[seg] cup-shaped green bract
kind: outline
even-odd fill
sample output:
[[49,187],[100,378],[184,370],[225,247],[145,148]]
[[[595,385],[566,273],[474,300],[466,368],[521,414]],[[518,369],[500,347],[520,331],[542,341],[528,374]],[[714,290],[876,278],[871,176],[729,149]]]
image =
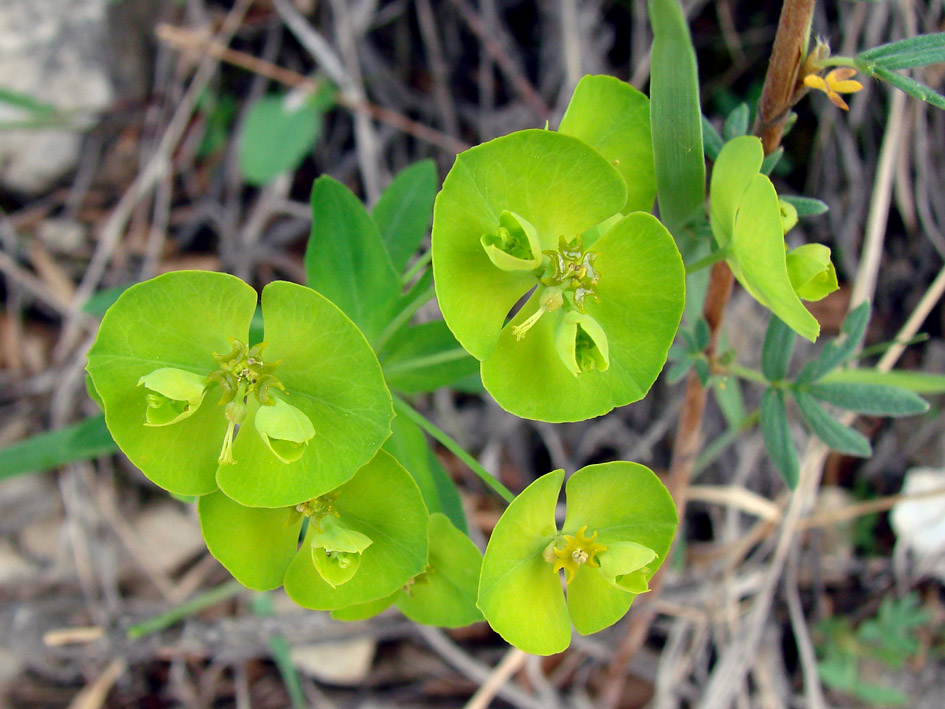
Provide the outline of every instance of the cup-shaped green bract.
[[107,312],[88,358],[88,372],[103,403],[108,428],[123,452],[155,483],[177,495],[206,495],[219,488],[242,505],[278,508],[304,502],[340,485],[373,456],[389,433],[393,407],[377,359],[357,328],[331,302],[310,289],[284,282],[269,283],[262,295],[266,343],[248,347],[249,327],[258,300],[255,291],[237,278],[220,273],[183,271],[164,275],[129,288]]
[[[427,512],[415,482],[391,455],[380,450],[374,459],[358,471],[353,478],[335,490],[295,506],[273,509],[242,506],[219,491],[199,498],[198,507],[202,532],[210,552],[235,578],[251,589],[266,590],[285,584],[290,596],[305,607],[334,608],[386,597],[423,571],[427,558]],[[304,519],[308,518],[308,531],[300,548],[299,537]]]
[[[529,653],[547,655],[563,651],[569,646],[572,626],[581,634],[591,634],[611,625],[626,613],[638,593],[642,592],[667,555],[678,523],[675,508],[668,491],[648,468],[638,464],[620,461],[584,467],[569,478],[566,488],[567,510],[562,530],[556,529],[554,512],[564,475],[560,469],[539,478],[513,501],[498,522],[484,555],[477,603],[491,626],[509,643]],[[565,571],[566,595],[558,571]]]
[[656,183],[650,124],[649,99],[630,85],[614,77],[603,75],[586,75],[579,81],[559,127],[559,133],[575,137],[594,148],[615,167],[624,179],[627,190],[627,199],[620,211],[625,214],[635,211],[651,211],[656,193]]
[[[683,264],[670,234],[653,216],[639,212],[621,217],[628,195],[623,177],[597,150],[577,139],[549,131],[526,130],[494,140],[460,154],[435,202],[433,234],[433,265],[439,303],[446,322],[461,344],[481,361],[483,385],[504,409],[523,417],[556,422],[582,420],[643,398],[662,368],[680,320],[685,297]],[[542,264],[529,271],[522,266],[535,251],[528,247],[532,231],[541,244]],[[507,324],[515,303],[534,289],[530,298]],[[523,237],[511,240],[513,218]],[[507,244],[502,257],[487,253]]]
[[332,617],[339,620],[362,620],[373,616],[394,605],[406,616],[415,622],[427,625],[452,628],[461,627],[484,620],[476,605],[478,585],[482,556],[471,539],[455,527],[443,513],[432,513],[429,519],[429,559],[424,572],[410,580],[400,589],[386,598],[333,611]]
[[149,425],[149,411],[154,409],[147,397],[169,392],[160,371],[170,369],[204,378],[219,366],[212,354],[231,350],[229,337],[246,342],[257,299],[256,291],[236,277],[218,273],[185,271],[169,273],[128,288],[103,317],[98,336],[88,355],[88,371],[103,403],[108,429],[123,452],[153,483],[180,495],[202,495],[215,491],[217,460],[228,423],[216,401],[220,398],[219,386],[211,386],[202,403],[186,416],[162,426]]
[[371,462],[359,470],[352,479],[329,494],[332,513],[345,530],[358,533],[371,541],[358,554],[356,574],[339,584],[337,576],[327,580],[313,562],[313,553],[325,554],[325,543],[314,523],[310,525],[301,548],[286,570],[284,584],[288,595],[301,606],[317,610],[332,610],[376,600],[390,595],[424,570],[428,556],[427,511],[418,488],[408,472],[388,453],[380,450]]
[[710,191],[710,218],[713,235],[718,246],[729,250],[728,262],[734,275],[750,294],[796,332],[811,341],[816,340],[820,329],[817,321],[802,304],[789,273],[784,242],[784,231],[796,217],[783,213],[774,187],[769,178],[760,172],[764,155],[760,140],[752,136],[741,136],[725,143],[713,168]]
[[835,268],[831,260],[831,252],[827,246],[815,243],[802,245],[789,251],[786,258],[788,271],[791,282],[798,296],[804,300],[817,302],[839,288]]
[[595,267],[599,273],[595,297],[586,297],[583,312],[562,309],[540,317],[519,340],[515,328],[538,313],[541,307],[538,289],[501,332],[497,346],[481,365],[483,384],[501,406],[521,417],[556,422],[583,420],[638,400],[645,396],[660,372],[681,319],[685,298],[684,267],[671,235],[655,217],[638,211],[619,220],[591,247],[596,254]]

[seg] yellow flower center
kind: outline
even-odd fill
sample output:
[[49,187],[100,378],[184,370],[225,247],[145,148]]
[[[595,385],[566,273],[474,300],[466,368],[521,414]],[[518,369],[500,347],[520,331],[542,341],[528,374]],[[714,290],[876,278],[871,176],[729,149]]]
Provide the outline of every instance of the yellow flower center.
[[[594,531],[589,537],[585,535],[588,526],[584,525],[574,536],[568,535],[561,535],[553,544],[551,548],[552,555],[547,555],[546,559],[553,564],[553,572],[557,573],[563,568],[567,574],[566,583],[570,584],[579,567],[585,564],[596,569],[600,565],[596,558],[597,554],[606,550],[606,546],[595,541],[598,533]],[[559,549],[559,545],[563,541],[565,545]]]

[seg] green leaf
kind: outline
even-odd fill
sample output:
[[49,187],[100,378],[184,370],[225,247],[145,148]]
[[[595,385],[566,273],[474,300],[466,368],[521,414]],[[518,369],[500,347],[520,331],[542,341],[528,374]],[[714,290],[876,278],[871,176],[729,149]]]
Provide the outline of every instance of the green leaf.
[[442,514],[432,514],[429,519],[429,561],[425,571],[407,584],[406,588],[397,596],[396,605],[409,619],[422,624],[452,628],[466,626],[484,619],[476,604],[478,586],[482,557],[475,544]]
[[793,394],[803,418],[812,432],[834,451],[858,457],[869,457],[872,452],[870,443],[862,434],[836,421],[823,409],[811,395],[799,390],[793,390]]
[[931,373],[902,370],[894,370],[886,372],[868,368],[859,368],[855,369],[840,369],[832,371],[819,380],[824,383],[833,382],[846,382],[883,385],[907,390],[920,394],[934,394],[945,393],[945,375]]
[[780,147],[775,151],[765,156],[760,169],[760,173],[764,175],[770,175],[780,161],[784,154],[784,148]]
[[712,161],[716,160],[724,145],[724,141],[721,135],[712,123],[706,116],[702,115],[701,120],[704,145],[705,154],[708,159]]
[[362,334],[338,308],[320,294],[304,286],[283,282],[271,282],[263,291],[262,302],[267,346],[264,353],[267,362],[281,361],[275,373],[286,389],[285,400],[307,417],[316,431],[297,460],[285,464],[270,449],[253,426],[256,403],[253,399],[245,420],[238,433],[233,447],[234,464],[221,465],[215,477],[222,491],[245,506],[282,507],[303,502],[336,488],[372,458],[389,434],[393,412],[391,399],[376,358]]
[[233,276],[213,272],[183,271],[169,273],[128,288],[105,314],[95,343],[89,352],[87,368],[95,388],[103,399],[107,427],[123,452],[149,479],[168,491],[183,495],[201,495],[216,491],[215,472],[227,422],[217,402],[222,392],[217,384],[210,385],[203,405],[192,415],[170,426],[146,427],[147,390],[138,384],[142,377],[166,366],[206,377],[219,367],[212,354],[230,352],[229,337],[245,342],[257,298],[254,289]]
[[762,398],[761,409],[761,428],[767,452],[770,459],[787,484],[792,490],[796,489],[799,479],[799,461],[788,424],[783,390],[770,388],[765,391]]
[[305,266],[308,284],[338,306],[363,331],[369,342],[373,343],[389,320],[398,302],[400,291],[399,279],[376,226],[361,203],[343,184],[324,174],[315,181],[311,195],[313,218],[312,229],[305,256]]
[[[567,511],[562,533],[573,535],[586,525],[588,534],[597,531],[597,541],[609,547],[630,541],[655,552],[655,559],[647,564],[647,581],[664,561],[671,545],[678,523],[675,506],[668,491],[651,470],[639,464],[621,461],[583,467],[569,478],[566,489]],[[568,606],[572,622],[581,634],[593,633],[611,625],[625,614],[636,595],[611,585],[597,569],[581,566],[568,588]],[[601,553],[601,565],[605,565],[606,550]]]
[[543,475],[515,498],[503,514],[492,533],[483,561],[478,594],[478,606],[492,628],[508,642],[528,653],[548,656],[562,651],[570,644],[571,625],[558,574],[552,573],[551,564],[543,558],[544,549],[554,540],[556,533],[554,512],[564,473],[560,470]]
[[333,610],[329,613],[333,619],[348,622],[364,620],[371,618],[381,613],[393,605],[403,591],[399,589],[388,596],[365,603],[353,605],[338,609]]
[[400,171],[386,189],[372,210],[371,214],[396,272],[401,272],[406,266],[411,256],[417,251],[431,223],[434,200],[437,188],[437,176],[436,165],[433,160],[428,159],[419,161]]
[[520,341],[512,330],[538,309],[539,294],[535,293],[503,330],[494,352],[482,363],[483,385],[502,407],[520,417],[555,422],[583,420],[643,398],[661,371],[681,317],[684,300],[684,268],[672,238],[659,221],[649,214],[637,212],[623,218],[591,247],[599,254],[594,264],[601,276],[596,287],[600,302],[588,297],[584,310],[602,327],[609,344],[609,367],[604,371],[588,371],[576,376],[566,367],[556,352],[554,341],[557,317],[565,308],[540,318]]
[[898,73],[878,64],[871,64],[863,70],[870,75],[886,82],[913,97],[926,102],[938,108],[945,110],[945,96],[918,81]]
[[429,446],[420,428],[407,417],[399,415],[392,420],[392,436],[384,443],[384,450],[392,454],[408,471],[418,486],[427,508],[432,513],[444,513],[458,529],[464,533],[467,529],[465,515],[457,488]]
[[941,62],[945,62],[945,33],[935,33],[912,37],[879,46],[862,52],[856,57],[855,61],[859,62],[863,60],[880,64],[888,69],[902,69],[918,67]]
[[0,480],[20,474],[48,470],[71,462],[87,460],[113,453],[118,449],[105,424],[105,415],[91,417],[72,425],[36,435],[25,440],[10,444],[0,449]]
[[660,215],[670,232],[678,238],[682,228],[701,215],[705,199],[705,167],[703,152],[702,126],[696,58],[684,13],[678,0],[648,0],[648,12],[654,35],[651,55],[650,114]]
[[773,382],[782,380],[786,377],[789,365],[794,349],[796,334],[776,316],[772,314],[769,320],[762,351],[762,371],[767,380]]
[[795,292],[788,274],[778,198],[771,181],[764,175],[756,174],[749,183],[736,214],[731,245],[733,257],[729,262],[736,277],[755,299],[768,308],[797,333],[811,341],[816,341],[820,328],[818,322],[803,305]]
[[811,301],[817,301],[822,299],[839,288],[835,268],[830,257],[830,249],[824,245],[816,243],[807,243],[792,249],[787,253],[786,260],[789,277],[797,295],[804,300]]
[[311,524],[302,547],[289,566],[284,581],[286,592],[298,605],[315,610],[335,610],[389,596],[426,567],[428,548],[427,513],[419,490],[407,471],[389,454],[381,450],[372,461],[358,471],[354,478],[334,491],[332,505],[342,524],[369,537],[372,542],[361,554],[359,570],[350,580],[334,588],[324,581],[313,565],[311,552],[314,530]]
[[748,130],[748,124],[750,116],[750,109],[746,103],[740,103],[736,108],[731,111],[725,120],[722,131],[722,135],[725,141],[731,140],[736,137],[742,136],[746,134]]
[[864,414],[880,416],[909,416],[923,413],[929,409],[928,403],[912,392],[890,386],[844,382],[825,383],[823,381],[809,386],[806,390],[813,396],[841,408]]
[[817,358],[808,362],[801,370],[796,380],[798,384],[810,383],[818,380],[851,358],[859,348],[865,335],[866,329],[870,315],[870,306],[869,302],[864,302],[846,316],[842,325],[840,335],[825,345],[823,350]]
[[731,241],[734,230],[736,213],[744,197],[751,180],[759,171],[764,158],[763,150],[760,140],[751,136],[747,136],[731,140],[725,144],[713,167],[711,179],[710,221],[713,235],[720,249],[727,246]]
[[82,312],[95,316],[101,316],[116,302],[118,298],[130,285],[127,284],[98,291],[91,296],[82,306]]
[[601,75],[586,75],[578,83],[559,128],[560,133],[578,138],[595,149],[620,172],[627,186],[627,201],[620,211],[625,214],[635,211],[651,211],[656,193],[652,141],[650,128],[649,101],[646,96],[628,84],[613,77]]
[[793,206],[797,212],[798,217],[816,216],[825,213],[829,210],[829,206],[824,202],[818,199],[808,197],[785,195],[778,195],[781,200]]
[[219,491],[199,498],[198,509],[203,537],[211,554],[243,585],[256,590],[269,590],[281,586],[286,569],[296,553],[303,517],[292,508],[267,509],[244,507]]
[[389,342],[382,354],[382,365],[388,385],[398,391],[408,394],[431,392],[441,387],[446,386],[477,372],[479,368],[479,362],[466,352],[456,340],[443,320],[407,327]]
[[543,249],[557,249],[562,234],[571,239],[617,213],[626,202],[626,188],[622,177],[597,151],[575,138],[545,130],[525,130],[501,137],[461,153],[446,178],[435,204],[432,242],[434,274],[438,301],[446,323],[459,341],[476,359],[486,359],[495,347],[508,314],[519,300],[536,284],[536,276],[528,272],[511,272],[496,268],[481,245],[481,236],[497,232],[501,213],[509,210],[535,227]]
[[284,173],[295,169],[310,152],[320,132],[321,117],[306,100],[290,108],[286,96],[267,95],[257,100],[250,109],[242,128],[239,144],[239,163],[242,174],[249,184],[264,185]]

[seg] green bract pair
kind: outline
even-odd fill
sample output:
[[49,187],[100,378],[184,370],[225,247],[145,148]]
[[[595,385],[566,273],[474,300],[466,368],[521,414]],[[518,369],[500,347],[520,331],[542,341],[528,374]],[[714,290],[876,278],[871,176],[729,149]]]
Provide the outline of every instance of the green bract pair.
[[[685,297],[684,268],[672,237],[659,221],[643,211],[652,208],[655,185],[647,98],[630,86],[611,77],[589,76],[580,81],[558,132],[529,129],[496,139],[459,154],[435,203],[432,248],[437,297],[444,319],[460,343],[480,361],[483,384],[501,406],[520,417],[556,422],[583,420],[643,398],[660,372],[681,317]],[[529,299],[515,312],[516,305],[527,294]]]
[[828,247],[818,244],[807,244],[785,253],[784,234],[797,223],[797,211],[789,204],[779,200],[771,180],[760,172],[764,156],[761,140],[752,136],[741,136],[728,141],[723,147],[713,168],[710,192],[710,215],[712,231],[717,247],[727,250],[727,261],[737,279],[751,295],[797,333],[814,342],[819,334],[819,323],[802,304],[800,299],[817,301],[839,287]]
[[184,271],[167,274],[129,288],[107,312],[88,358],[88,372],[104,406],[107,426],[121,449],[148,478],[168,491],[183,495],[206,495],[219,489],[239,504],[258,507],[283,507],[305,502],[341,485],[373,457],[390,432],[393,405],[377,360],[360,331],[328,300],[308,288],[284,282],[269,283],[262,293],[265,342],[249,342],[250,324],[257,306],[257,292],[238,278],[220,273]]
[[[570,644],[571,626],[583,635],[594,633],[617,622],[627,611],[637,595],[648,590],[648,581],[665,560],[678,524],[672,497],[656,476],[645,466],[621,461],[588,466],[574,473],[566,483],[567,513],[560,532],[555,522],[555,509],[564,474],[561,470],[544,475],[519,494],[500,519],[485,549],[477,604],[492,627],[510,643],[529,653],[547,655],[563,651]],[[562,591],[561,569],[564,573],[567,597]]]

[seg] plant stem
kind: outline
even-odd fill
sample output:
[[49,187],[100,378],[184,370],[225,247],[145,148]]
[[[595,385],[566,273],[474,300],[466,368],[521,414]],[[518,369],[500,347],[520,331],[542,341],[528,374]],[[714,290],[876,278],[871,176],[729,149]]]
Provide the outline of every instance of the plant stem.
[[761,138],[766,156],[775,151],[780,144],[786,120],[796,100],[800,67],[806,55],[815,0],[784,0],[757,116],[754,133]]
[[726,259],[731,253],[731,248],[727,246],[716,250],[704,257],[690,264],[685,264],[685,271],[687,276],[717,263]]
[[393,399],[395,410],[398,414],[402,414],[420,427],[455,455],[463,462],[494,491],[508,503],[512,502],[515,496],[494,476],[490,473],[448,435],[398,396],[394,394]]
[[399,331],[401,327],[407,323],[419,309],[423,305],[435,296],[435,292],[432,286],[426,290],[422,292],[393,317],[378,336],[373,345],[375,352],[381,353],[391,337]]
[[420,256],[404,273],[401,278],[401,285],[404,287],[408,286],[415,277],[419,273],[430,264],[432,257],[432,249],[429,249]]
[[189,616],[239,594],[245,587],[236,580],[232,580],[181,604],[173,609],[147,620],[129,627],[126,632],[127,636],[132,639],[137,639],[166,628]]

